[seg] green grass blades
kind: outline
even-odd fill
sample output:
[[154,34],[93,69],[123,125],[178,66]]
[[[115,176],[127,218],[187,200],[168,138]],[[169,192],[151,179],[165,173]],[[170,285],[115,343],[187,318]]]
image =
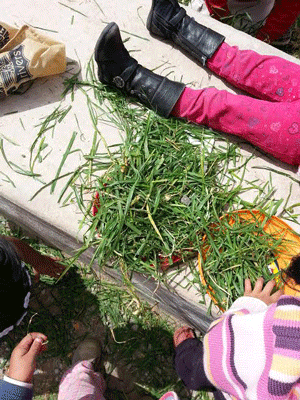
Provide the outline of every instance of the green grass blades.
[[251,279],[252,285],[260,277],[264,277],[265,281],[269,280],[273,277],[268,267],[277,257],[280,252],[287,249],[288,241],[280,237],[272,236],[264,231],[264,226],[267,220],[267,218],[262,221],[248,221],[241,219],[237,214],[229,213],[227,218],[222,218],[215,227],[209,227],[203,248],[201,264],[204,278],[211,289],[210,291],[213,295],[219,307],[225,310],[231,305],[233,301],[244,294],[244,281],[247,277]]
[[222,213],[226,206],[239,193],[237,188],[229,190],[229,185],[223,185],[227,171],[223,163],[236,157],[234,146],[222,142],[222,148],[215,142],[215,149],[211,150],[212,134],[174,120],[163,120],[150,111],[138,120],[132,121],[119,150],[113,154],[109,170],[103,175],[95,179],[90,193],[99,193],[98,212],[93,216],[86,214],[86,221],[89,226],[87,237],[97,241],[97,254],[101,265],[114,256],[121,257],[132,270],[154,274],[157,269],[159,257],[170,257],[173,253],[196,249],[204,226],[210,223]]

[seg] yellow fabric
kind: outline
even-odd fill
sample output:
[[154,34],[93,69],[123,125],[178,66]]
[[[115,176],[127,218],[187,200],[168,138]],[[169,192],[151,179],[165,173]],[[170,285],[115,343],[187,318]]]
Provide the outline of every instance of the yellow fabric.
[[284,356],[278,354],[274,354],[273,357],[272,361],[271,370],[279,373],[295,377],[299,377],[300,375],[300,360],[294,359]]
[[300,322],[300,312],[295,312],[295,310],[286,311],[281,309],[278,307],[276,310],[274,317],[278,319],[287,320],[291,320]]

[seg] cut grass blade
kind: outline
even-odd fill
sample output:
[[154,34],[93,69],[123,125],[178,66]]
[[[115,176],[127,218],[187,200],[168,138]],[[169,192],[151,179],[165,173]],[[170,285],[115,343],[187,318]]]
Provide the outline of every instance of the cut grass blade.
[[59,2],[57,3],[79,14],[87,18],[88,18],[88,16],[80,11],[63,3]]
[[4,147],[3,139],[0,139],[0,151],[2,155],[4,160],[11,169],[15,172],[19,174],[31,177],[36,178],[40,177],[40,174],[36,174],[31,171],[26,170],[19,166],[13,162],[8,160],[8,159],[5,152]]
[[[57,123],[61,123],[66,116],[68,114],[72,107],[71,105],[65,108],[61,108],[61,104],[55,108],[53,112],[42,121],[37,127],[40,127],[39,131],[35,139],[30,147],[30,159],[29,163],[31,172],[34,170],[35,162],[39,160],[44,158],[40,155],[45,148],[45,140],[44,136],[48,130],[52,130],[52,135]],[[39,141],[42,141],[42,145],[40,144],[35,155],[34,156],[34,151]]]
[[55,189],[57,181],[57,180],[59,177],[62,169],[68,156],[73,153],[80,151],[80,149],[72,150],[71,152],[71,149],[73,145],[77,135],[77,132],[73,132],[73,133],[70,140],[66,150],[64,154],[63,155],[62,159],[58,168],[53,182],[51,186],[50,193],[53,193]]

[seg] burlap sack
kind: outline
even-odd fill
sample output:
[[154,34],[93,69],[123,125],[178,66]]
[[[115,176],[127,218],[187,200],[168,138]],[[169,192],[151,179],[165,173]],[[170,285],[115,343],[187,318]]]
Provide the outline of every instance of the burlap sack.
[[10,26],[4,23],[0,22],[0,96],[7,95],[18,88],[22,84],[38,77],[42,77],[61,73],[65,71],[66,67],[66,61],[65,48],[64,44],[59,42],[39,33],[34,29],[26,25],[19,29]]

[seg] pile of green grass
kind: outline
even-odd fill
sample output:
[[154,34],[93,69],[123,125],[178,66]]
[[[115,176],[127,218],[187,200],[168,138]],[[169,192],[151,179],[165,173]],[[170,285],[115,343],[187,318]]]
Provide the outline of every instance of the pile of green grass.
[[[85,204],[85,224],[89,225],[86,234],[86,246],[93,245],[101,267],[110,261],[113,267],[118,268],[121,262],[132,270],[158,277],[161,258],[170,257],[175,254],[184,255],[199,248],[202,233],[206,226],[221,214],[226,207],[236,201],[236,196],[240,188],[233,188],[227,165],[228,160],[235,160],[236,152],[233,145],[216,142],[210,132],[203,135],[203,131],[175,120],[168,121],[161,119],[151,112],[140,116],[134,110],[132,119],[122,118],[121,122],[129,125],[123,141],[116,152],[110,149],[110,164],[107,171],[102,176],[94,178],[89,188],[91,194],[99,193],[97,214],[92,215],[90,208],[91,204]],[[93,159],[94,169],[104,156],[97,154]],[[85,180],[81,185],[86,189],[90,177],[86,175]],[[83,205],[79,190],[73,187],[80,202]]]
[[[59,195],[59,201],[64,205],[76,203],[84,216],[81,225],[85,230],[83,246],[77,256],[91,246],[95,249],[94,258],[98,260],[100,268],[107,266],[120,270],[129,284],[132,271],[154,277],[159,281],[166,280],[161,268],[162,262],[168,260],[171,265],[173,257],[180,257],[184,262],[201,250],[203,235],[209,234],[211,225],[219,223],[219,218],[226,212],[244,208],[261,210],[267,217],[276,213],[283,200],[272,200],[273,189],[271,184],[260,186],[259,182],[245,180],[247,161],[241,165],[237,146],[230,143],[219,134],[200,126],[195,126],[173,118],[163,119],[154,112],[129,101],[124,95],[99,83],[94,71],[93,61],[88,64],[86,80],[81,81],[75,76],[65,82],[66,87],[65,94],[71,92],[72,100],[79,90],[86,98],[86,105],[94,129],[92,145],[88,153],[82,155],[83,162],[75,170],[62,175],[61,172],[70,154],[81,150],[72,147],[78,131],[74,131],[53,179],[41,188],[36,194],[48,187],[53,192],[59,179],[65,178],[65,183]],[[56,125],[66,116],[70,109],[58,107],[41,125],[41,129],[31,149],[31,160],[38,160],[48,132],[54,134]],[[108,146],[105,140],[105,134],[100,128],[100,123],[116,125],[122,138],[118,145]],[[192,268],[193,284],[204,294],[206,289],[201,285],[198,272]],[[249,190],[255,190],[258,196],[249,203],[242,194]],[[294,220],[298,219],[291,208],[287,215]],[[251,276],[255,279],[261,274],[258,269]],[[234,300],[238,292],[234,292],[227,304]],[[246,226],[240,235],[245,236],[249,230]],[[97,212],[92,213],[96,198]],[[256,258],[252,264],[255,271]],[[223,282],[219,280],[218,285],[222,286]]]

